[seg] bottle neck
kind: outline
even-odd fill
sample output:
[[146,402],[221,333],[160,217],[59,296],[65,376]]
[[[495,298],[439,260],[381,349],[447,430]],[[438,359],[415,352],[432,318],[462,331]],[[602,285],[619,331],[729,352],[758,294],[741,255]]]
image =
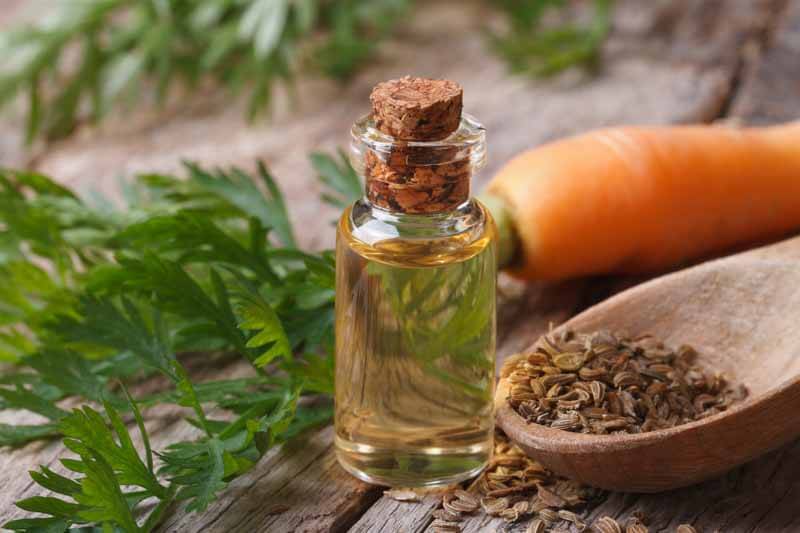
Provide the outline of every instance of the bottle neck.
[[373,204],[366,198],[357,201],[344,215],[349,220],[348,225],[356,239],[371,245],[396,239],[427,240],[435,240],[478,231],[487,217],[485,210],[476,200],[470,199],[450,210],[436,213],[412,214],[387,210]]
[[448,205],[440,209],[421,211],[416,211],[405,209],[391,205],[385,205],[385,202],[377,202],[370,198],[367,193],[358,201],[363,207],[372,211],[377,218],[403,221],[407,220],[416,221],[430,220],[435,221],[445,219],[451,215],[458,214],[466,206],[475,201],[474,197],[468,195],[464,201],[454,205]]
[[453,211],[470,200],[470,183],[472,175],[482,167],[485,160],[485,129],[471,117],[463,115],[459,128],[448,137],[437,141],[404,141],[385,134],[376,128],[373,119],[368,116],[356,122],[351,131],[351,160],[357,172],[365,178],[365,197],[371,205],[393,214],[414,215],[445,214]]
[[[390,212],[401,214],[432,214],[449,212],[469,200],[472,169],[469,159],[438,164],[416,165],[394,161],[392,156],[385,161],[369,150],[365,155],[365,196],[371,204]],[[396,147],[391,155],[398,155],[405,151],[403,147]]]

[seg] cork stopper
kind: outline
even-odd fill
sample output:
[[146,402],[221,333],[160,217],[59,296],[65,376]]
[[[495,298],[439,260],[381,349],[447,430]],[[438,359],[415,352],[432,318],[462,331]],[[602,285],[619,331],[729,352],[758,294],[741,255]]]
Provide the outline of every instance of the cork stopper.
[[469,199],[469,184],[472,172],[469,150],[461,150],[446,139],[461,126],[463,90],[456,82],[408,77],[379,83],[371,93],[373,126],[392,139],[388,150],[368,150],[363,154],[367,197],[374,204],[391,211],[413,214],[436,213],[452,209]]
[[430,141],[444,139],[458,128],[461,119],[463,91],[459,84],[449,80],[434,80],[407,76],[377,84],[370,95],[374,122],[379,130],[397,139],[413,141]]

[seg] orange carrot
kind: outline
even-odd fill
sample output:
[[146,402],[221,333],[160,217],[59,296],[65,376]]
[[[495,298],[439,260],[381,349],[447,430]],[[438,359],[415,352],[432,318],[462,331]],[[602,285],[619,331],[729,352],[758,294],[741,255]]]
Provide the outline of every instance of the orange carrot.
[[800,228],[800,122],[764,128],[736,128],[725,126],[629,127],[601,130],[555,142],[520,154],[501,169],[488,186],[487,194],[500,200],[509,214],[518,238],[517,261],[511,272],[526,279],[558,279],[595,274],[657,271],[742,244],[778,237]]

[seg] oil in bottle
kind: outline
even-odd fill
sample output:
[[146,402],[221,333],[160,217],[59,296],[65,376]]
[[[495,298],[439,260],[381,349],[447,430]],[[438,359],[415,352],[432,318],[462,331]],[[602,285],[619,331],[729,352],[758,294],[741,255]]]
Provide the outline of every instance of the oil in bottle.
[[[440,81],[406,78],[385,83],[393,89],[389,97],[373,98],[373,113],[353,126],[353,157],[356,168],[365,175],[366,195],[343,213],[337,229],[335,422],[337,459],[349,472],[366,481],[393,486],[430,486],[456,482],[477,474],[487,463],[492,449],[496,316],[496,233],[489,213],[478,201],[469,198],[469,179],[485,158],[485,133],[473,118],[461,115],[459,87],[453,110],[441,103],[452,105],[454,83],[443,88]],[[392,113],[409,102],[417,105],[414,111],[437,120],[422,120],[424,133],[397,124]],[[455,130],[437,129],[436,121],[454,123]],[[397,137],[442,137],[409,141]]]

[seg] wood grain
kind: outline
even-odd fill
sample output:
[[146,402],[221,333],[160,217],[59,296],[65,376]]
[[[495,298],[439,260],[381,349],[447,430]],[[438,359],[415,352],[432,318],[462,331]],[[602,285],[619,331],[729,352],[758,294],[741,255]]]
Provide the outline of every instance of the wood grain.
[[[345,88],[317,79],[299,83],[299,106],[293,108],[280,96],[273,121],[245,126],[241,104],[216,93],[198,95],[187,105],[170,107],[166,112],[144,109],[118,117],[97,129],[83,128],[73,138],[48,147],[36,157],[37,167],[74,186],[112,191],[115,176],[146,170],[175,170],[184,157],[208,164],[236,164],[250,168],[255,157],[265,158],[287,194],[293,220],[302,227],[301,244],[313,248],[331,246],[333,233],[328,223],[336,214],[316,201],[319,191],[306,158],[309,149],[329,149],[344,144],[349,123],[367,109],[369,89],[377,81],[406,74],[451,77],[464,85],[466,110],[481,118],[489,129],[490,163],[482,182],[514,153],[553,138],[609,124],[698,122],[716,119],[730,104],[736,115],[755,122],[759,111],[756,105],[784,75],[800,75],[800,64],[768,70],[771,77],[761,82],[760,61],[784,62],[770,57],[798,40],[797,22],[769,23],[770,17],[797,21],[796,6],[781,18],[775,17],[782,2],[761,0],[620,0],[616,11],[614,35],[605,50],[602,70],[592,79],[572,73],[539,83],[508,76],[504,65],[489,53],[478,30],[489,17],[479,2],[425,2],[426,15],[405,28],[400,39],[385,48],[380,61]],[[424,531],[438,499],[430,498],[412,508],[381,496],[381,492],[349,478],[333,463],[329,428],[309,435],[298,448],[271,451],[248,475],[237,481],[207,512],[188,516],[179,511],[165,524],[164,531],[250,532],[255,531],[344,531],[352,525],[355,531]],[[800,444],[795,443],[711,482],[677,492],[644,497],[614,494],[586,510],[592,517],[604,514],[623,517],[640,507],[652,514],[654,530],[672,530],[680,522],[693,522],[705,531],[797,531],[800,523],[795,506],[800,493]],[[528,346],[552,321],[558,323],[632,281],[612,279],[526,287],[506,280],[500,314],[501,356]],[[57,444],[38,444],[0,454],[0,522],[23,515],[11,502],[37,492],[26,472],[38,463],[51,464],[64,450]],[[152,412],[147,414],[156,449],[171,441],[189,436],[191,429],[176,421],[176,414]],[[22,160],[17,128],[0,134],[0,165],[10,165]],[[478,517],[464,523],[468,531],[494,531],[503,523]],[[762,54],[742,61],[741,48],[769,36]],[[273,515],[274,506],[284,501],[292,506],[289,511]],[[789,119],[788,107],[770,116],[772,121]],[[790,82],[783,96],[800,101]],[[214,370],[219,377],[240,371],[228,367]]]
[[800,54],[800,3],[788,0],[782,14],[770,23],[774,26],[766,35],[762,42],[751,43],[745,50],[745,64],[740,86],[732,105],[732,115],[752,124],[768,124],[800,118],[800,71],[797,67],[797,59]]
[[[224,497],[216,501],[204,512],[198,515],[176,513],[162,526],[164,531],[186,532],[205,531],[286,531],[307,532],[344,530],[380,496],[382,490],[357,481],[339,467],[332,452],[333,427],[328,427],[318,432],[284,445],[283,449],[264,458],[255,469],[234,481],[228,488]],[[289,508],[282,512],[272,512],[278,506],[285,506]]]

